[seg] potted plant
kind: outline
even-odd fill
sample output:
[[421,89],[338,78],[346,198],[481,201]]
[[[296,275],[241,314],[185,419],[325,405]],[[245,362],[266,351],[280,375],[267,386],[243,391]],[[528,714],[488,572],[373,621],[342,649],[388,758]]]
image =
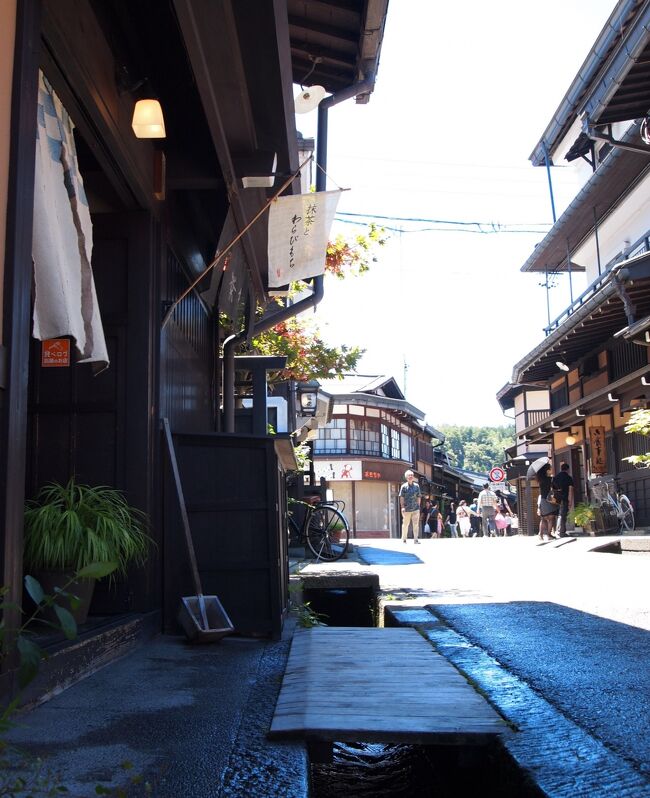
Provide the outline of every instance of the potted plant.
[[[141,565],[144,561],[151,541],[146,531],[147,521],[145,514],[128,504],[120,491],[112,487],[77,484],[73,476],[66,485],[55,482],[48,483],[40,489],[35,499],[27,502],[25,514],[24,558],[26,567],[35,572],[46,593],[53,593],[70,579],[73,574],[92,563],[111,562],[116,564],[115,573],[125,575],[129,564]],[[75,621],[84,623],[92,595],[95,579],[81,580],[68,589],[81,599],[81,605],[76,609]]]
[[569,513],[569,520],[575,525],[580,527],[585,531],[591,534],[595,533],[596,508],[587,502],[583,502],[576,505]]

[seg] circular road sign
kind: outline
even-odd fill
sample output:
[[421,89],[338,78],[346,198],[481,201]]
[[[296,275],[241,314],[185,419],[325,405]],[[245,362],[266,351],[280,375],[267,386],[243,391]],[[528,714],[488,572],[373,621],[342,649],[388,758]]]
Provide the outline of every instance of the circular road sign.
[[494,466],[489,473],[489,478],[491,482],[498,483],[502,482],[505,478],[505,474],[504,469],[498,466]]

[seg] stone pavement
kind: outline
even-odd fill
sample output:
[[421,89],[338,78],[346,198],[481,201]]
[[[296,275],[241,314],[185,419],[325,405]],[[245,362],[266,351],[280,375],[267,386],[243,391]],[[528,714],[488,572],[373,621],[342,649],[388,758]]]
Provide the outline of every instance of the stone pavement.
[[[512,756],[552,798],[631,796],[650,796],[649,774],[639,762],[645,749],[650,687],[646,651],[650,626],[647,597],[649,554],[593,554],[589,549],[609,543],[600,537],[540,546],[532,537],[490,540],[428,540],[418,547],[399,545],[399,541],[355,541],[354,568],[377,573],[395,623],[420,626],[429,641],[463,672],[520,731],[506,743]],[[181,638],[159,637],[19,718],[11,739],[33,755],[46,757],[46,767],[57,772],[73,798],[90,798],[98,785],[107,788],[127,784],[132,773],[151,781],[156,798],[304,798],[308,793],[308,763],[303,744],[266,741],[293,630],[293,621],[288,622],[281,642],[230,638],[211,646],[190,646]],[[313,566],[328,572],[352,567],[347,562]],[[550,658],[549,642],[562,647]],[[127,794],[145,795],[141,785]],[[130,772],[123,771],[123,762],[133,763]]]
[[[106,790],[129,784],[131,776],[142,777],[153,785],[149,794],[142,785],[129,788],[128,796],[151,794],[158,798],[228,798],[254,796],[261,798],[304,798],[307,794],[308,773],[306,753],[302,744],[266,740],[285,665],[294,623],[288,621],[282,641],[275,642],[229,637],[214,645],[190,646],[183,638],[160,636],[20,717],[9,740],[30,755],[44,758],[46,770],[55,775],[58,783],[65,785],[73,798],[90,798],[98,785]],[[125,771],[123,762],[133,766]]]

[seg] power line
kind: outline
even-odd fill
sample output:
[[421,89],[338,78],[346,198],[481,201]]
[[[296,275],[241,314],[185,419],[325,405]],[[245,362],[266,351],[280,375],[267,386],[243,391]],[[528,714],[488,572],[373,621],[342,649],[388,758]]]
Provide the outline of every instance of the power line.
[[[435,219],[418,217],[405,217],[374,214],[343,212],[342,211],[335,214],[338,216],[374,219],[382,219],[392,221],[417,222],[424,223],[475,226],[492,226],[498,223],[490,222],[468,221]],[[512,223],[505,225],[510,227],[525,226],[544,226],[551,227],[550,223],[535,223],[527,222],[525,223]]]
[[[391,232],[404,233],[443,232],[458,232],[478,234],[498,234],[511,233],[542,234],[547,232],[551,225],[546,223],[507,223],[429,219],[414,217],[398,217],[379,215],[338,212],[335,218],[339,223],[370,227],[377,221],[381,222],[382,228]],[[397,227],[382,223],[386,221],[398,223],[404,222],[409,224],[420,223],[435,225],[430,227],[408,228],[401,226]],[[530,229],[533,227],[543,228],[545,229]]]

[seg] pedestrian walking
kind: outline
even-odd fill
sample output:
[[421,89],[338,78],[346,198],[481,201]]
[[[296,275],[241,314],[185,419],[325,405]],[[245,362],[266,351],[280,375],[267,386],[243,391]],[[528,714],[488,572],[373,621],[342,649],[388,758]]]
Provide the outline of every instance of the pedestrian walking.
[[490,530],[495,530],[494,523],[494,517],[496,512],[495,507],[497,499],[496,495],[490,488],[489,483],[485,483],[482,491],[478,494],[477,505],[481,518],[484,538],[496,533]]
[[448,509],[446,518],[445,523],[449,526],[450,534],[452,538],[458,538],[457,523],[457,517],[456,506],[454,502],[451,502]]
[[470,522],[471,536],[476,537],[481,535],[481,518],[478,510],[477,497],[475,497],[469,506],[470,514]]
[[402,484],[399,493],[399,497],[402,516],[402,542],[406,544],[408,536],[409,527],[412,527],[412,531],[415,544],[419,544],[420,512],[421,493],[419,485],[415,480],[415,476],[413,470],[407,470],[405,473],[406,482]]
[[497,529],[497,533],[504,537],[508,535],[508,528],[511,522],[512,512],[508,502],[501,490],[496,490],[497,501],[496,505],[495,524]]
[[458,508],[456,513],[461,536],[464,537],[469,537],[471,530],[471,512],[470,507],[468,507],[464,499],[460,500]]
[[431,532],[431,536],[434,538],[439,538],[441,531],[441,522],[442,518],[439,509],[438,503],[434,500],[429,513],[428,520]]
[[553,477],[551,485],[554,497],[559,504],[559,509],[556,532],[559,537],[566,537],[566,522],[569,509],[574,505],[574,482],[569,472],[569,466],[566,462],[562,462],[560,468],[560,473]]
[[431,537],[431,529],[429,523],[429,517],[431,509],[431,501],[427,499],[421,509],[420,518],[421,536],[427,538]]
[[539,486],[538,509],[538,516],[540,517],[539,530],[539,538],[543,540],[548,540],[552,537],[555,537],[555,526],[559,507],[553,503],[552,488],[553,477],[550,463],[546,463],[537,473],[537,478]]

